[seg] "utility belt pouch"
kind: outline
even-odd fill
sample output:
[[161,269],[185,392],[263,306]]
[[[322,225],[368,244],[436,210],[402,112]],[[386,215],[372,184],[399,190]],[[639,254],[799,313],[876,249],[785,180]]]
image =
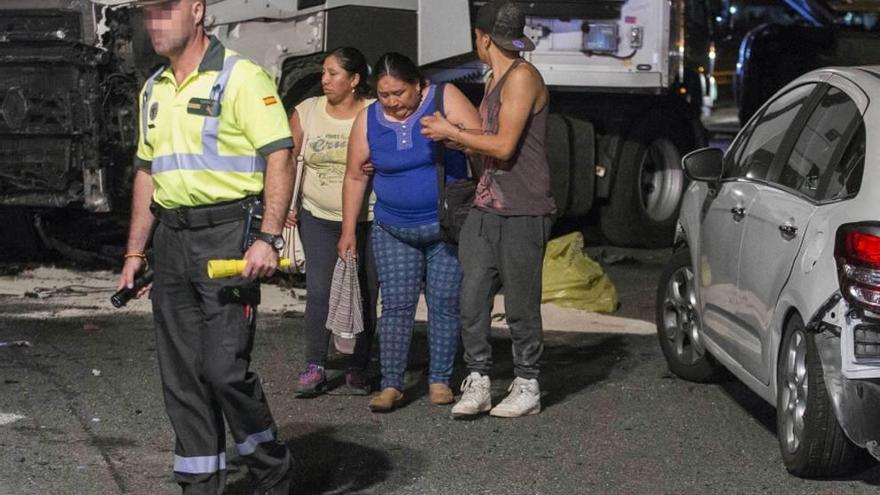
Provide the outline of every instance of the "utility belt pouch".
[[246,252],[256,239],[256,234],[260,233],[264,210],[263,202],[257,198],[252,198],[246,205],[246,213],[244,229],[242,252]]
[[221,288],[218,295],[220,305],[227,305],[234,304],[241,305],[258,306],[261,301],[261,293],[259,283],[249,283],[241,285],[225,286]]

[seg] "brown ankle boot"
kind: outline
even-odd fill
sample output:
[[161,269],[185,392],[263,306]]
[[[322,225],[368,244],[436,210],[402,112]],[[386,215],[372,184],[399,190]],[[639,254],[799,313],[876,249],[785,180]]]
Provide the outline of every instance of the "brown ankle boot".
[[429,397],[431,402],[436,405],[446,405],[451,404],[454,400],[453,393],[451,389],[448,385],[439,383],[429,384]]
[[402,402],[403,398],[403,393],[394,388],[388,387],[383,390],[379,395],[373,397],[368,404],[369,409],[373,412],[390,412]]

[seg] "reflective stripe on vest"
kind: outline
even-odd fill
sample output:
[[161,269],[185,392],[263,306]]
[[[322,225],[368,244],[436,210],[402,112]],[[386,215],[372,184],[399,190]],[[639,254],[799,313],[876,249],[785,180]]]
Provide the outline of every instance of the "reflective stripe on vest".
[[141,107],[142,127],[142,132],[143,140],[145,145],[150,145],[147,139],[148,123],[148,118],[150,111],[148,107],[150,100],[153,87],[157,79],[164,72],[165,68],[164,66],[158,69],[147,81],[145,85]]
[[155,174],[177,170],[207,171],[253,173],[265,173],[266,163],[262,156],[222,156],[202,154],[187,154],[179,153],[155,157],[152,162],[151,171]]
[[[202,129],[202,145],[203,149],[201,154],[192,154],[176,153],[153,157],[151,172],[155,174],[176,170],[253,173],[265,173],[266,167],[266,161],[261,155],[257,154],[253,156],[220,156],[219,151],[219,125],[222,106],[218,106],[221,110],[217,115],[205,116]],[[225,93],[226,86],[231,76],[236,63],[243,58],[237,55],[232,55],[227,58],[212,87],[209,99],[221,103]],[[148,90],[152,90],[152,84],[148,82]],[[143,123],[146,129],[146,118]]]
[[[205,117],[203,125],[202,136],[203,154],[210,156],[219,156],[218,143],[220,112],[215,115]],[[236,55],[232,55],[225,60],[223,67],[216,79],[210,93],[209,100],[215,101],[219,104],[222,104],[226,86],[236,63],[242,58]],[[218,106],[222,111],[222,106]]]

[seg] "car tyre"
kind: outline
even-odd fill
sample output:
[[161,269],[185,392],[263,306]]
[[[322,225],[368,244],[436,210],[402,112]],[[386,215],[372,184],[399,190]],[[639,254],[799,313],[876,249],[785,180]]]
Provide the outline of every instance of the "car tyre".
[[785,467],[791,473],[800,477],[824,477],[845,475],[857,467],[863,452],[847,438],[836,417],[825,385],[822,364],[817,351],[813,334],[807,331],[801,317],[795,313],[787,322],[777,365],[777,435]]
[[677,376],[690,381],[699,382],[714,382],[722,380],[728,376],[726,371],[709,353],[702,342],[701,321],[696,300],[696,283],[689,251],[685,246],[674,253],[661,277],[657,292],[656,309],[656,319],[660,346],[669,368]]

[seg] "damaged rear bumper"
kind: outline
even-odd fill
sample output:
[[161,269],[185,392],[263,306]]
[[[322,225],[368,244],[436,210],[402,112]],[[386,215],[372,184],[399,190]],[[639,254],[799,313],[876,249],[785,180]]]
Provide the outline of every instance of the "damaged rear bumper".
[[868,450],[872,456],[880,460],[880,422],[876,419],[880,410],[880,359],[859,357],[859,350],[865,350],[865,345],[856,338],[856,330],[872,324],[856,311],[851,311],[847,302],[839,298],[835,304],[823,308],[812,320],[822,322],[815,327],[815,341],[823,368],[825,385],[837,419],[849,439],[855,444]]

